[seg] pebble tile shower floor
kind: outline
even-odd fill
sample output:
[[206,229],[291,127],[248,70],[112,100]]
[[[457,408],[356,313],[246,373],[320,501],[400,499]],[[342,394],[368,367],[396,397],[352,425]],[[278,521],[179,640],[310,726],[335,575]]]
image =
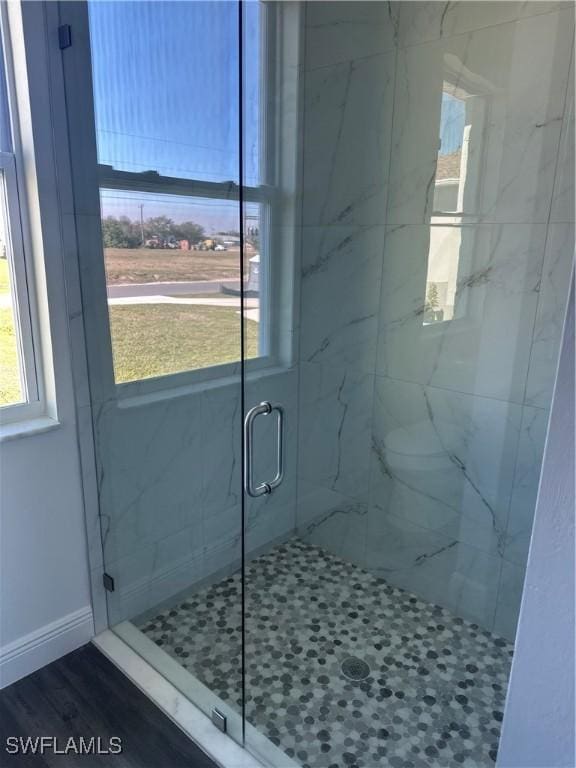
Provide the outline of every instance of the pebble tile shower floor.
[[[247,716],[249,721],[302,766],[313,768],[370,767],[415,768],[477,768],[494,765],[512,654],[512,644],[434,605],[428,604],[361,569],[297,538],[250,562],[247,567]],[[240,621],[240,573],[195,593],[146,622],[139,628],[226,702],[240,708],[239,685],[241,650]],[[367,663],[371,671],[365,679],[354,681],[342,673],[342,663],[353,657]]]

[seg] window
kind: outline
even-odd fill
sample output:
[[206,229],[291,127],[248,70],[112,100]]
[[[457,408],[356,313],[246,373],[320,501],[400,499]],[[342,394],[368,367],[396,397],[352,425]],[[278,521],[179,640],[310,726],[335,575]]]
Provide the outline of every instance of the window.
[[422,319],[424,327],[454,320],[465,316],[468,293],[460,282],[478,255],[474,228],[465,224],[473,224],[476,218],[469,213],[475,209],[480,177],[480,163],[486,106],[484,94],[477,92],[480,82],[468,83],[460,76],[453,78],[447,70],[443,85],[440,109],[439,140],[433,191],[433,213],[431,219],[429,251]]
[[25,262],[14,144],[15,140],[9,107],[9,83],[6,73],[11,70],[5,55],[7,48],[3,24],[0,45],[0,400],[1,418],[3,422],[19,420],[26,416],[37,415],[40,405],[32,336],[32,326],[28,293],[28,282]]
[[[268,303],[264,295],[269,281],[269,233],[273,193],[264,160],[266,132],[262,129],[263,91],[261,57],[265,10],[260,2],[245,3],[245,33],[250,49],[244,65],[244,222],[239,222],[238,123],[238,4],[229,2],[159,2],[105,3],[93,1],[89,5],[103,240],[115,380],[119,384],[234,363],[240,358],[240,279],[244,279],[246,348],[251,358],[265,358],[269,354]],[[246,240],[240,277],[240,227]]]

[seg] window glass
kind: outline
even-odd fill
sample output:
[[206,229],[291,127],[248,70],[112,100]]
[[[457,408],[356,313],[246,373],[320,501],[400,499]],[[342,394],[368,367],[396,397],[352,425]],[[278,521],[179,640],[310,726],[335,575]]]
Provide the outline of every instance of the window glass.
[[426,288],[426,295],[424,304],[423,321],[424,325],[448,321],[454,319],[458,274],[462,244],[462,228],[458,226],[448,227],[432,226],[430,230],[430,241],[429,245]]
[[138,172],[155,169],[160,175],[222,182],[238,179],[238,25],[236,4],[231,2],[136,2],[91,2],[89,6],[98,153],[99,162],[118,169]]
[[[145,193],[131,193],[115,190],[101,190],[102,227],[115,376],[118,383],[233,362],[239,359],[240,329],[240,243],[237,202]],[[252,224],[252,234],[245,247],[245,276],[248,285],[250,259],[255,256],[258,232],[254,207],[247,205],[246,216]],[[249,357],[257,356],[259,338],[257,313],[247,311],[246,324]],[[257,295],[248,302],[247,310],[257,308],[258,300]]]
[[5,188],[4,177],[0,176],[1,193],[0,216],[0,406],[15,404],[25,402],[25,391],[22,378],[17,326],[10,260],[10,247],[4,202],[5,198]]
[[[115,378],[120,383],[236,362],[240,357],[240,277],[239,134],[238,7],[236,2],[89,2],[98,159],[102,178],[101,199],[102,228]],[[244,184],[247,189],[243,223],[246,241],[243,278],[249,292],[246,321],[247,355],[253,357],[264,354],[257,280],[261,255],[260,224],[262,204],[258,201],[262,157],[260,118],[260,3],[252,2],[246,6],[245,26],[251,49],[244,72]]]

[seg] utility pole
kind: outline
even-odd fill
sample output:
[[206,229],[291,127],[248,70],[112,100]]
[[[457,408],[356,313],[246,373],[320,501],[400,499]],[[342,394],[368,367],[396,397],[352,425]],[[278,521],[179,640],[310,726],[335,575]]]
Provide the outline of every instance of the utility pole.
[[143,213],[143,209],[144,205],[142,202],[139,206],[140,210],[140,222],[141,240],[141,244],[144,245],[144,232]]

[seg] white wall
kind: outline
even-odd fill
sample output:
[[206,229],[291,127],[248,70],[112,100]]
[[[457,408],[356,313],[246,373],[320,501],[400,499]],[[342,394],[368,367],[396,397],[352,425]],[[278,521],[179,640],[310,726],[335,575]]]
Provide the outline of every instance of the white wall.
[[515,655],[512,668],[498,761],[499,768],[573,768],[576,764],[575,737],[575,559],[574,406],[574,287],[573,283],[552,410],[520,616]]
[[[31,113],[27,120],[20,114],[22,134],[28,134],[32,126],[35,158],[28,158],[26,191],[29,197],[32,248],[26,256],[34,257],[38,304],[43,325],[42,334],[49,411],[55,418],[45,431],[14,436],[2,442],[0,473],[0,685],[4,686],[88,641],[93,633],[88,574],[83,495],[78,444],[64,270],[64,251],[53,147],[54,131],[48,116],[53,105],[48,102],[49,70],[44,10],[41,4],[25,4],[24,28],[31,36],[26,49],[26,62],[16,44],[14,53],[20,62],[19,78],[26,68],[31,91]],[[10,9],[11,26],[20,23],[17,6]],[[31,159],[36,165],[35,179],[28,164]],[[21,40],[21,30],[16,30],[13,38]],[[55,43],[53,34],[48,40]]]

